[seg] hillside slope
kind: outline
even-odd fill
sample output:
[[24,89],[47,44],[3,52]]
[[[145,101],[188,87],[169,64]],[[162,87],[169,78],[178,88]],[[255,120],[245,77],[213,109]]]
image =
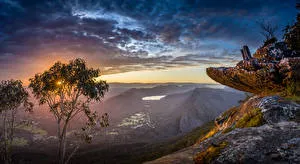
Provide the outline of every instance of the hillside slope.
[[300,105],[292,101],[288,101],[277,96],[261,97],[255,96],[246,101],[238,107],[226,111],[215,120],[215,128],[208,133],[205,137],[199,139],[198,143],[192,146],[150,162],[151,164],[160,163],[244,163],[298,163],[300,160],[300,121]]
[[[158,137],[167,138],[186,133],[199,126],[213,119],[228,108],[238,105],[238,102],[246,96],[243,92],[233,92],[222,89],[204,88],[196,88],[173,86],[168,87],[166,86],[158,86],[160,87],[153,88],[131,89],[117,96],[111,98],[104,102],[100,108],[108,112],[111,117],[111,127],[126,128],[126,131],[122,130],[122,132],[131,132],[130,128],[134,129],[138,128],[138,133],[135,129],[133,132],[135,136],[130,137],[137,137],[137,139],[147,138],[154,139]],[[146,101],[142,99],[147,96],[156,96],[158,95],[165,95],[165,97],[154,101]],[[141,119],[140,116],[146,116]],[[132,120],[135,119],[139,119],[139,121]]]

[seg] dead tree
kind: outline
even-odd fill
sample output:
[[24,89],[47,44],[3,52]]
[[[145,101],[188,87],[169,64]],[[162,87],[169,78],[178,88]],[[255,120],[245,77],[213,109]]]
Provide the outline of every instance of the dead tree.
[[257,22],[261,29],[261,33],[260,31],[261,35],[263,35],[265,37],[265,41],[267,41],[273,38],[277,38],[275,37],[275,33],[278,29],[278,26],[274,25],[270,22],[264,21],[259,21],[261,22]]

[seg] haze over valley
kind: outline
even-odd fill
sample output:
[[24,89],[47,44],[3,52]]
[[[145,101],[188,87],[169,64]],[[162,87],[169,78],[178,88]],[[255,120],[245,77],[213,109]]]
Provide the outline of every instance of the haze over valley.
[[[221,113],[227,109],[238,105],[240,100],[243,100],[247,95],[243,92],[237,91],[220,85],[210,84],[179,84],[174,83],[170,84],[112,84],[106,98],[100,103],[91,104],[91,108],[101,113],[108,112],[110,120],[110,126],[106,128],[100,128],[92,143],[82,147],[84,153],[86,146],[91,146],[95,149],[105,149],[109,147],[117,147],[118,145],[129,144],[147,143],[152,144],[170,140],[183,135],[204,124],[212,120]],[[32,114],[23,113],[18,117],[22,118],[24,114],[29,117],[34,123],[33,128],[29,130],[27,134],[33,133],[33,135],[24,135],[23,130],[19,131],[19,137],[25,140],[26,144],[24,148],[31,147],[32,152],[38,152],[39,148],[39,144],[43,143],[43,152],[51,157],[54,147],[50,144],[56,141],[55,133],[56,128],[55,121],[44,106],[37,106]],[[81,120],[79,116],[69,128],[72,130],[80,129],[84,124],[85,120]],[[69,144],[78,140],[70,133],[69,137],[73,138]],[[97,145],[102,145],[97,148]],[[126,151],[121,153],[126,154]]]

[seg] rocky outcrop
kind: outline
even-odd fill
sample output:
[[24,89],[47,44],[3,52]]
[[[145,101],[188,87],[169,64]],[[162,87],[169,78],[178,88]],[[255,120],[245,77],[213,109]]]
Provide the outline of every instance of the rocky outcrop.
[[299,117],[300,107],[300,105],[292,101],[287,101],[282,98],[278,96],[267,96],[269,97],[264,97],[260,99],[256,105],[257,108],[261,109],[262,114],[263,112],[263,117],[265,121],[269,124],[280,123],[278,122],[287,121],[292,121],[290,120],[298,121]]
[[[300,105],[292,101],[289,101],[282,98],[278,96],[271,96],[263,97],[256,96],[252,97],[248,100],[238,107],[231,108],[215,119],[215,124],[218,131],[221,131],[231,127],[235,126],[236,123],[248,114],[252,112],[256,109],[262,114],[262,122],[265,123],[271,124],[278,123],[284,121],[298,120],[300,109]],[[252,120],[247,120],[248,122]]]
[[[151,164],[162,163],[236,163],[300,163],[300,124],[299,120],[300,116],[300,105],[292,101],[285,100],[277,96],[271,96],[265,97],[253,96],[239,106],[230,109],[217,118],[215,122],[216,127],[203,138],[199,139],[199,142],[192,146],[150,162]],[[252,111],[258,111],[254,115]],[[258,123],[260,124],[254,124],[253,122]]]
[[[248,128],[236,129],[228,133],[215,136],[208,139],[203,142],[199,145],[197,149],[194,149],[194,158],[197,163],[262,163],[300,163],[300,124],[295,122],[281,122],[274,124],[266,124],[262,126],[258,127]],[[197,154],[207,150],[211,146],[217,147],[221,143],[226,142],[227,144],[222,151],[209,161],[197,161]]]
[[257,94],[262,93],[286,93],[288,91],[294,92],[292,94],[300,91],[299,85],[300,77],[300,54],[290,50],[286,48],[285,43],[281,42],[280,43],[272,44],[267,45],[258,49],[254,55],[254,57],[249,59],[240,61],[235,67],[213,67],[207,68],[207,73],[209,77],[218,82],[236,89]]
[[[225,112],[215,120],[216,126],[214,130],[214,134],[205,140],[199,143],[198,149],[195,149],[194,158],[197,163],[207,162],[212,163],[274,163],[278,162],[289,163],[300,163],[300,124],[299,120],[300,116],[300,105],[292,101],[286,100],[278,96],[272,96],[264,97],[254,96],[246,101],[238,107],[233,108]],[[204,161],[201,155],[206,151],[211,151],[213,147],[217,147],[221,143],[226,143],[225,147],[209,161]],[[254,113],[253,111],[259,111]]]

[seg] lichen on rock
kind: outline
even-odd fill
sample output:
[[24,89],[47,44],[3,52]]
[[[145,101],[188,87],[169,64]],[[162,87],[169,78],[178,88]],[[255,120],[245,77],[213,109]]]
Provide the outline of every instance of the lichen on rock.
[[[291,121],[290,120],[296,117],[297,113],[300,112],[300,108],[299,104],[284,99],[278,96],[269,96],[265,97],[259,96],[253,96],[238,107],[234,107],[220,115],[215,121],[216,126],[212,134],[207,137],[199,143],[194,146],[194,161],[197,163],[270,163],[283,162],[296,163],[300,161],[298,154],[300,153],[299,146],[300,148],[300,123]],[[224,143],[224,142],[228,143],[223,147],[219,147],[220,143]]]

